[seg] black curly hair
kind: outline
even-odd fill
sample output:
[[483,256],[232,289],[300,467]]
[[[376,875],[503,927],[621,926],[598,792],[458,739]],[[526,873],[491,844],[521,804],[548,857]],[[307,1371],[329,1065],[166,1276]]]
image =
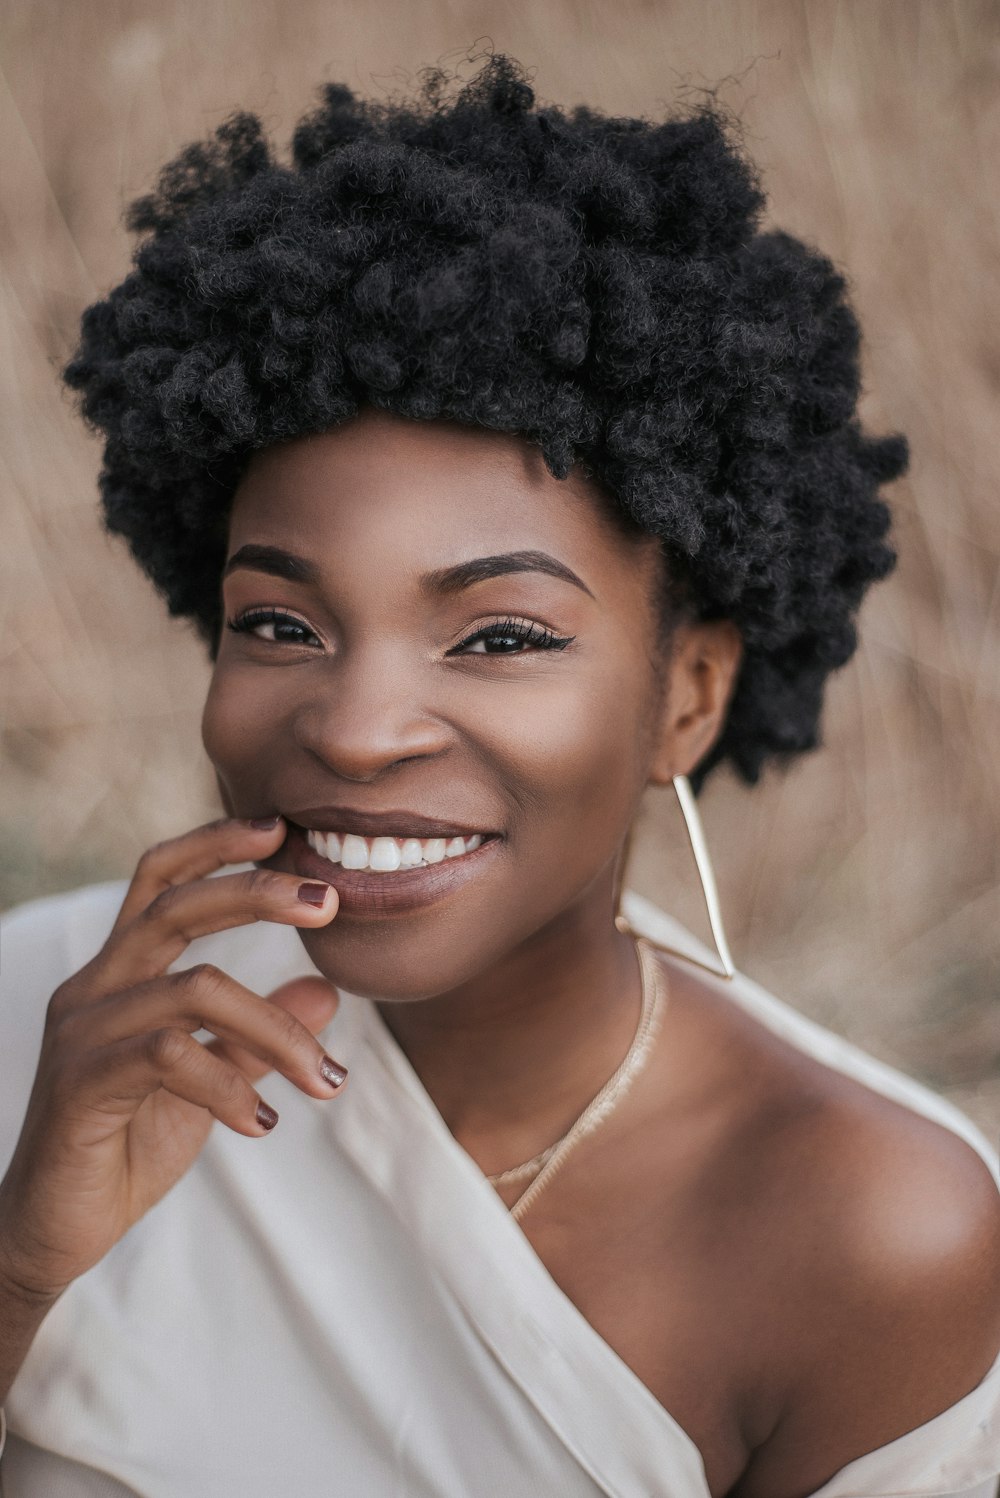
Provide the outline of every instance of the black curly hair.
[[417,420],[447,419],[518,434],[540,448],[550,473],[564,479],[575,463],[608,494],[625,522],[662,538],[666,575],[702,618],[731,617],[743,634],[744,658],[723,732],[690,776],[696,792],[712,767],[727,758],[750,784],[764,765],[816,747],[825,677],[849,659],[858,643],[852,618],[869,584],[892,570],[897,555],[884,540],[891,516],[876,490],[907,468],[906,439],[864,435],[857,418],[859,328],[832,262],[790,236],[758,227],[765,199],[729,116],[711,99],[662,122],[536,104],[523,67],[497,53],[457,92],[442,68],[424,69],[417,99],[363,102],[343,83],[324,85],[319,106],[295,128],[290,166],[276,160],[257,116],[239,112],[164,168],[156,191],[132,203],[126,224],[143,236],[127,278],[83,314],[81,344],[62,376],[81,395],[82,416],[107,437],[100,482],[106,530],[122,536],[175,615],[189,616],[216,659],[228,509],[242,470],[254,449],[343,423],[368,404]]

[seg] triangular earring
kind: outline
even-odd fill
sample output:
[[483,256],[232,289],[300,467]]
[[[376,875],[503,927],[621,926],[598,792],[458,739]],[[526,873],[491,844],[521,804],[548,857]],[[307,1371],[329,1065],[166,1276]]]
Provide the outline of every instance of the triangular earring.
[[[665,946],[660,942],[647,937],[654,945],[683,958],[717,976],[731,979],[736,973],[723,928],[717,889],[694,793],[687,775],[674,775],[672,779],[697,867],[713,936],[722,967],[715,967],[685,951]],[[621,895],[624,888],[624,868],[628,851],[626,846],[626,858],[623,862],[622,874],[619,886],[615,924],[619,931],[634,935],[638,935],[620,910]]]

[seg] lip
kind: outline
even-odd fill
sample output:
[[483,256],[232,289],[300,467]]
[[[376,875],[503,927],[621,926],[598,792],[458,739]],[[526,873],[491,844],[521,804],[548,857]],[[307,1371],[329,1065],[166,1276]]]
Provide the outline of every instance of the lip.
[[[354,917],[382,917],[414,911],[450,896],[481,875],[491,862],[502,842],[501,836],[490,835],[475,850],[436,864],[384,873],[345,868],[322,857],[308,844],[304,830],[289,819],[289,831],[285,842],[295,875],[332,884],[340,897],[340,907],[333,924],[343,915]],[[312,830],[338,830],[315,826]]]
[[361,836],[395,835],[401,838],[414,837],[421,839],[475,835],[496,836],[491,830],[481,825],[470,825],[433,818],[411,811],[361,811],[344,806],[328,805],[283,813],[287,822],[301,829],[327,832],[352,833]]

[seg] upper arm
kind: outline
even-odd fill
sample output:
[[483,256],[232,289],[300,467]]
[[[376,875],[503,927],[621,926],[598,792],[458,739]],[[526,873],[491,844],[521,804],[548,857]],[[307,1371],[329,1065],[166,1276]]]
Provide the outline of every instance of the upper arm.
[[812,1159],[824,1182],[810,1205],[813,1227],[801,1301],[805,1308],[789,1361],[782,1413],[768,1439],[758,1448],[733,1495],[748,1498],[806,1498],[850,1462],[917,1428],[958,1402],[981,1382],[1000,1353],[1000,1190],[983,1159],[959,1136],[906,1110],[878,1105],[837,1123]]

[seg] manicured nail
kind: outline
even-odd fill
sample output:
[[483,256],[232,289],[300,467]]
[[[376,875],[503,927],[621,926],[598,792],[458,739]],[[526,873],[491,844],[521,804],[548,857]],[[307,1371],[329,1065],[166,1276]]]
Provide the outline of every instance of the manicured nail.
[[298,887],[297,896],[299,900],[316,907],[322,907],[325,902],[330,886],[322,883],[304,883]]
[[249,826],[256,830],[273,830],[277,825],[280,819],[278,815],[265,818],[257,818],[249,820]]
[[342,1086],[348,1075],[347,1069],[334,1061],[328,1056],[324,1055],[321,1060],[319,1068],[321,1075],[331,1088],[338,1088]]
[[278,1120],[278,1116],[277,1112],[263,1101],[259,1101],[256,1110],[256,1120],[261,1127],[267,1130],[273,1129]]

